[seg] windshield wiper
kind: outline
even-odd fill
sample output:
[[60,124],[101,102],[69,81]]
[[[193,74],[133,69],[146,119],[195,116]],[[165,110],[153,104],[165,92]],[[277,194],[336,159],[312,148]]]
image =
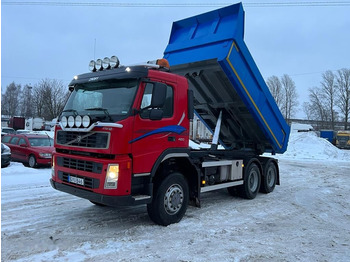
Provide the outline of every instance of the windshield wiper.
[[108,117],[111,122],[114,122],[113,118],[111,117],[107,109],[99,107],[94,107],[96,108],[88,108],[83,110],[90,111],[103,111],[107,117]]
[[67,109],[65,110],[64,110],[60,113],[69,112],[73,112],[73,113],[75,116],[79,114],[78,113],[77,110],[73,109]]

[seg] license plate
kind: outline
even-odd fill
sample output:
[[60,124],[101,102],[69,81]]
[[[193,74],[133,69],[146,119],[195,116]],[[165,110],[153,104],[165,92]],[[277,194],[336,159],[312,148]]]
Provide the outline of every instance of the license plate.
[[84,179],[73,176],[68,176],[68,180],[71,184],[72,183],[84,186]]

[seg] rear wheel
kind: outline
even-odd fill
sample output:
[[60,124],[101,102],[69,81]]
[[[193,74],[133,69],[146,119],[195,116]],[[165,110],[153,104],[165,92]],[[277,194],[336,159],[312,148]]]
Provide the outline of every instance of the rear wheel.
[[266,165],[264,169],[264,176],[262,177],[262,181],[260,191],[264,193],[269,193],[273,191],[275,187],[277,179],[277,170],[276,166],[273,161],[269,160]]
[[260,188],[261,180],[261,173],[259,168],[257,164],[256,163],[251,161],[248,165],[244,172],[244,184],[238,187],[237,190],[240,196],[247,199],[254,199],[256,196]]
[[37,166],[37,162],[35,157],[34,155],[30,155],[28,159],[28,164],[31,168],[35,168]]
[[187,181],[183,175],[179,173],[173,173],[168,176],[155,187],[154,195],[153,199],[151,203],[147,205],[147,210],[150,218],[157,224],[161,225],[166,226],[170,224],[179,222],[184,215],[187,209],[189,198],[189,189]]

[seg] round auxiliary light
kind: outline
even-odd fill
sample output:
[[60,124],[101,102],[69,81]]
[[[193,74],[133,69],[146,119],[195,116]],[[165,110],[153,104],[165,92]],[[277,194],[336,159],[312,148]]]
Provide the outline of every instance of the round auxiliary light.
[[102,70],[102,60],[101,59],[97,59],[95,65],[96,70],[99,71],[97,70]]
[[95,65],[97,63],[93,60],[92,59],[89,63],[89,70],[91,71],[95,71],[96,70]]
[[68,119],[68,126],[72,128],[74,126],[75,120],[74,122],[74,117],[73,116],[69,116]]
[[102,65],[103,69],[108,69],[110,66],[110,59],[107,57],[105,57],[102,62]]
[[64,116],[61,118],[61,122],[63,127],[67,127],[67,125],[68,121],[66,116]]
[[87,128],[88,127],[90,126],[91,120],[89,116],[87,115],[85,115],[82,119],[82,123],[83,127]]
[[79,115],[75,117],[75,126],[79,128],[82,124],[82,117]]
[[113,68],[117,68],[119,65],[119,60],[117,56],[112,56],[110,59],[110,66]]

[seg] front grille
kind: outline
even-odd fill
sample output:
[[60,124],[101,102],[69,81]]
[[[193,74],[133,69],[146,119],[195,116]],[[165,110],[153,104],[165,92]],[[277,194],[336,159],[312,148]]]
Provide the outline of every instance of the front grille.
[[65,131],[61,130],[57,132],[56,143],[61,145],[78,147],[93,148],[107,149],[108,148],[110,133],[106,132],[88,132],[90,133],[82,132],[77,132]]
[[95,162],[82,160],[64,157],[57,157],[57,165],[60,166],[72,169],[74,169],[89,172],[101,174],[103,166],[102,163],[97,163]]
[[[82,187],[91,189],[98,188],[100,183],[99,179],[97,179],[89,177],[79,176],[80,175],[71,174],[59,171],[58,173],[59,179],[63,181],[72,185],[77,185]],[[72,177],[80,178],[84,180],[84,185],[80,185],[78,184],[69,182],[69,176]]]

